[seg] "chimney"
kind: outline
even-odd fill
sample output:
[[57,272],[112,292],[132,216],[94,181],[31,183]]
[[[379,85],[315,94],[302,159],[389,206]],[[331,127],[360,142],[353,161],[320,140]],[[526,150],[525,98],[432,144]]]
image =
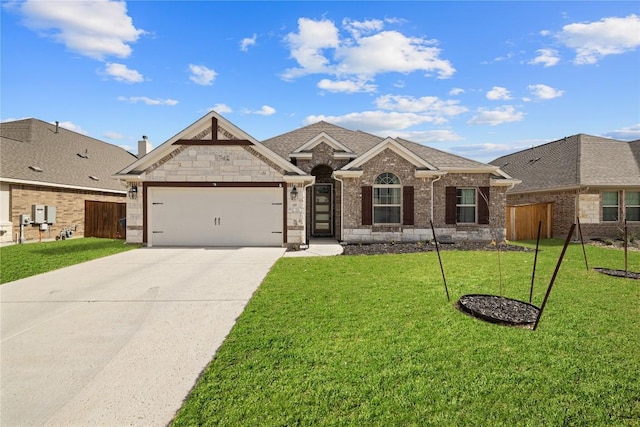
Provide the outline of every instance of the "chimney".
[[144,156],[149,152],[152,150],[152,146],[150,142],[148,140],[146,135],[142,135],[142,140],[138,141],[138,152],[137,157],[140,158]]

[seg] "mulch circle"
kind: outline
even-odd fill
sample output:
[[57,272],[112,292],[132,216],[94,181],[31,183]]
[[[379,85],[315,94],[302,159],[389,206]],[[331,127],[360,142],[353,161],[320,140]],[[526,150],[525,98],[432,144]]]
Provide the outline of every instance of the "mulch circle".
[[626,278],[640,280],[640,273],[636,272],[620,270],[601,268],[597,267],[593,269],[603,274],[610,275],[610,276]]
[[532,328],[534,325],[539,313],[539,308],[531,304],[517,300],[500,296],[481,294],[470,294],[461,296],[456,304],[456,308],[464,313],[476,318],[489,322],[501,325],[519,327]]

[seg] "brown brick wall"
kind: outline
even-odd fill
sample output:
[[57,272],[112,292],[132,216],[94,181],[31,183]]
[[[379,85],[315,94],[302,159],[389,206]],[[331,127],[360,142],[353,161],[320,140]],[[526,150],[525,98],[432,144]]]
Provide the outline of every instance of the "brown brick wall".
[[[42,239],[51,239],[58,235],[63,228],[77,226],[74,236],[84,236],[84,204],[85,200],[125,203],[126,195],[116,195],[112,193],[94,192],[90,191],[21,185],[11,185],[11,220],[13,224],[13,234],[12,238],[15,242],[15,236],[20,230],[20,215],[25,214],[32,215],[32,204],[56,206],[56,224],[50,225],[47,231],[42,232]],[[39,225],[29,225],[24,227],[24,236],[26,241],[40,240]]]

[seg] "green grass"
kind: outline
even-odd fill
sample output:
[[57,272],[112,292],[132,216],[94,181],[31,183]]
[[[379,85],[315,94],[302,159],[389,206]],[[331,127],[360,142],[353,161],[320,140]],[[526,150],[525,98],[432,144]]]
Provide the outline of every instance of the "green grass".
[[[494,325],[466,316],[452,307],[459,296],[470,293],[499,294],[498,252],[442,252],[452,302],[447,302],[436,253],[318,258],[284,258],[278,261],[203,374],[174,421],[174,426],[601,426],[640,426],[640,281],[617,278],[586,270],[580,245],[570,245],[537,331]],[[504,296],[528,301],[533,253],[501,252]],[[533,304],[540,305],[564,242],[550,239],[540,250]],[[622,251],[587,247],[590,265],[619,269],[623,264]],[[635,253],[633,266],[640,271],[639,253]]]
[[98,258],[137,248],[140,245],[126,245],[123,240],[91,238],[78,238],[40,243],[32,243],[0,247],[0,283],[5,283]]

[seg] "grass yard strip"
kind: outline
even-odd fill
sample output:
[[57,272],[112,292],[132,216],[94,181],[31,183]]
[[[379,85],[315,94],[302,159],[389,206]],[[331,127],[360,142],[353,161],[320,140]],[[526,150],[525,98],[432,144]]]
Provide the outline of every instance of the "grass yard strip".
[[[640,282],[616,278],[585,270],[581,245],[570,245],[537,331],[494,325],[466,316],[452,307],[461,295],[472,293],[499,294],[498,253],[449,251],[442,254],[452,302],[447,302],[436,253],[318,258],[283,258],[274,266],[193,390],[172,425],[177,426],[299,425],[408,426],[515,426],[640,426],[640,308]],[[504,296],[528,301],[533,253],[505,252],[501,254]],[[540,306],[562,247],[562,241],[544,241],[539,254],[533,303]],[[623,254],[617,250],[587,247],[590,264],[616,266]]]
[[76,238],[57,241],[23,244],[0,247],[0,283],[5,283],[95,259],[141,247],[137,245],[126,245],[123,240],[95,238]]

